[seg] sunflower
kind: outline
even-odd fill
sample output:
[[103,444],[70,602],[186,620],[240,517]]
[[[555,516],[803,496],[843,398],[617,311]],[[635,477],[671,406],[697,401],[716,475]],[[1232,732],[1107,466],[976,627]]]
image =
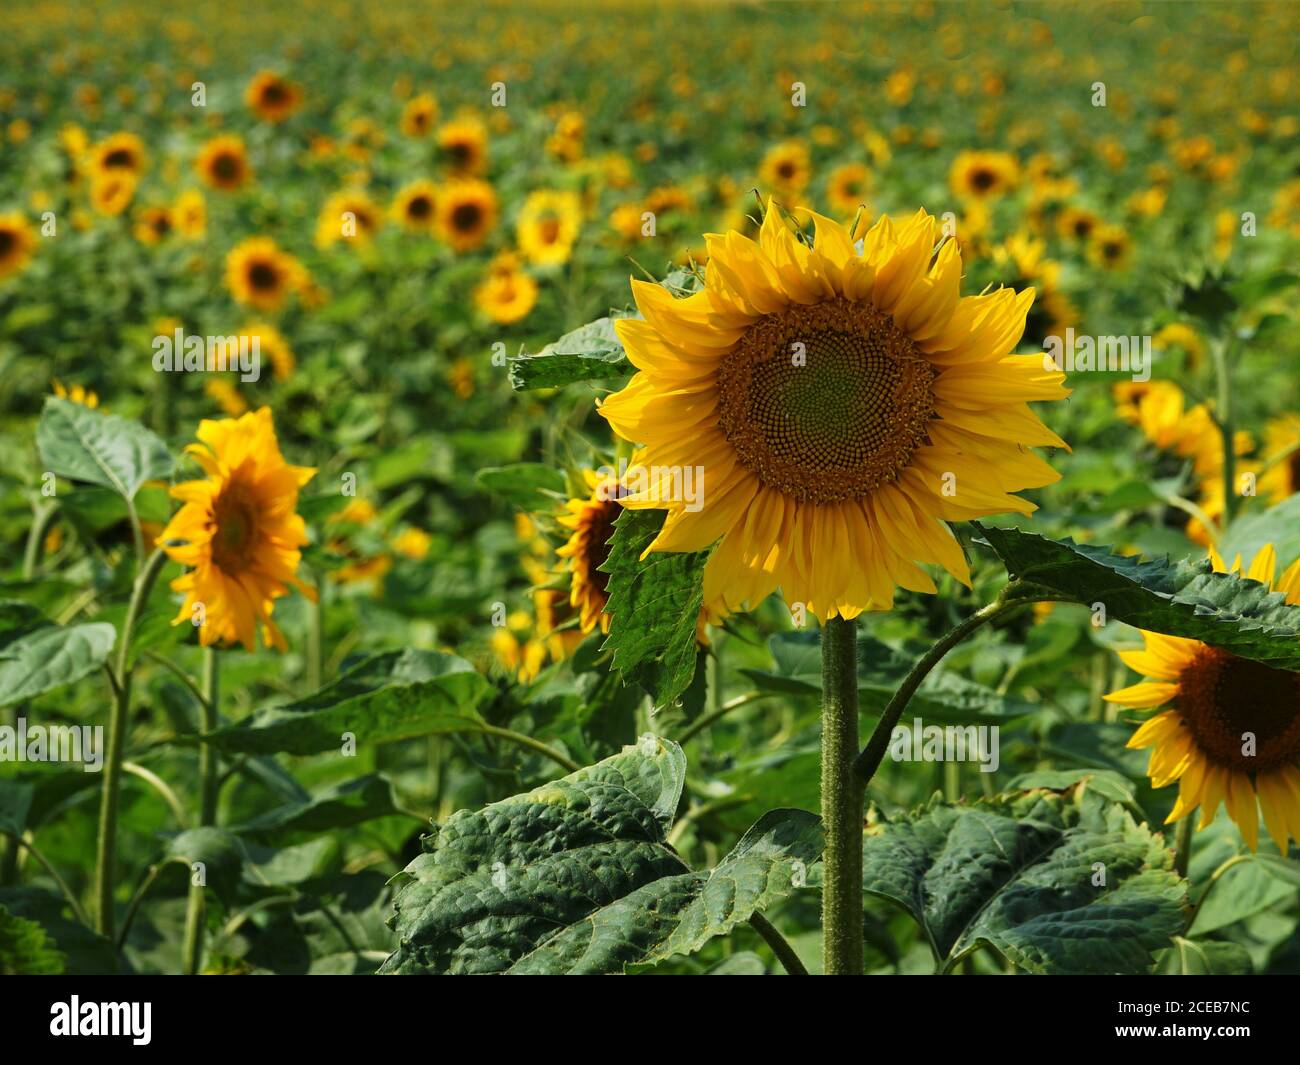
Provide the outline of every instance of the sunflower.
[[954,195],[964,199],[986,199],[1001,196],[1016,186],[1020,177],[1020,168],[1014,156],[1009,153],[1000,151],[963,151],[956,156],[949,170],[949,186]]
[[447,159],[451,171],[458,176],[472,177],[480,175],[486,170],[488,138],[486,127],[477,118],[465,117],[446,123],[438,131],[437,144]]
[[462,180],[449,183],[439,191],[437,199],[437,226],[442,237],[458,252],[469,251],[480,246],[496,223],[498,208],[497,195],[489,184],[476,180]]
[[1096,228],[1088,241],[1087,252],[1089,260],[1093,265],[1110,270],[1123,270],[1127,265],[1131,254],[1132,242],[1127,230],[1117,225],[1103,225]]
[[351,243],[364,244],[372,240],[382,223],[382,213],[369,197],[360,191],[342,190],[331,195],[324,204],[318,217],[316,232],[316,245],[321,248],[327,248],[341,240]]
[[[1258,844],[1259,805],[1269,834],[1284,855],[1289,837],[1300,841],[1300,676],[1192,640],[1143,631],[1145,650],[1120,653],[1123,662],[1148,679],[1105,696],[1107,701],[1138,709],[1169,707],[1146,720],[1126,744],[1133,749],[1153,748],[1148,769],[1153,788],[1179,783],[1178,800],[1165,823],[1178,821],[1200,807],[1202,829],[1212,821],[1222,800],[1253,852]],[[1259,550],[1245,576],[1283,594],[1289,604],[1300,605],[1300,559],[1293,563],[1275,583],[1277,556],[1271,543]],[[1210,552],[1215,571],[1227,572],[1222,558]],[[1231,571],[1241,572],[1240,558]]]
[[489,266],[487,276],[476,288],[474,294],[475,305],[489,318],[499,324],[511,324],[524,318],[532,309],[537,300],[538,286],[534,279],[522,271],[515,256],[507,253],[497,257]]
[[836,167],[829,175],[827,181],[827,199],[836,212],[847,217],[853,216],[861,205],[865,205],[865,197],[871,186],[871,172],[864,164],[855,162]]
[[206,202],[201,192],[196,189],[188,189],[179,196],[171,210],[173,224],[177,232],[186,239],[201,239],[206,233],[207,219]]
[[423,93],[410,99],[404,106],[399,125],[401,132],[408,137],[419,138],[427,136],[438,116],[438,105],[436,100],[431,94]]
[[1076,206],[1068,206],[1063,209],[1057,219],[1057,234],[1064,239],[1086,242],[1100,223],[1099,217],[1092,211]]
[[201,420],[197,434],[199,442],[186,448],[209,476],[174,486],[170,494],[184,503],[159,536],[159,544],[173,560],[191,569],[171,583],[172,589],[184,593],[184,601],[173,625],[200,617],[199,635],[202,646],[240,642],[248,651],[254,650],[256,622],[261,621],[264,644],[286,650],[285,638],[271,618],[274,602],[293,586],[315,601],[315,592],[295,577],[307,535],[303,520],[296,512],[299,489],[316,473],[314,469],[287,465],[280,451],[270,409],[265,407],[235,419]]
[[579,625],[582,633],[589,633],[599,624],[603,633],[609,631],[610,616],[603,612],[608,599],[607,589],[608,577],[600,568],[608,559],[615,521],[622,512],[617,478],[603,478],[592,470],[583,470],[583,476],[588,492],[586,496],[568,500],[558,521],[561,526],[572,531],[569,540],[555,552],[565,563],[570,579],[570,604],[579,610]]
[[285,380],[290,377],[295,367],[294,355],[286,339],[274,326],[266,322],[256,321],[244,325],[239,334],[247,337],[251,340],[256,337],[259,355],[270,360],[273,376],[277,380]]
[[391,209],[394,219],[410,232],[432,234],[436,228],[437,187],[427,180],[419,180],[408,184],[398,191]]
[[131,172],[123,170],[115,172],[105,172],[96,176],[92,181],[90,189],[90,197],[92,206],[97,213],[110,217],[122,214],[129,205],[134,196],[137,186],[137,179]]
[[772,191],[785,196],[796,195],[808,185],[812,173],[808,148],[800,142],[791,140],[774,145],[766,154],[760,165],[759,174],[761,183]]
[[297,111],[302,104],[302,91],[298,85],[271,71],[263,70],[255,75],[245,90],[245,101],[248,107],[263,120],[273,123],[280,123]]
[[581,223],[581,205],[578,196],[572,192],[543,190],[530,193],[521,210],[517,223],[517,228],[520,252],[531,262],[537,265],[559,265],[568,260]]
[[212,188],[224,191],[232,191],[241,188],[251,180],[252,173],[244,141],[237,135],[222,135],[213,138],[204,144],[195,161],[195,168],[203,181]]
[[1066,330],[1078,321],[1077,313],[1072,303],[1059,286],[1060,263],[1044,257],[1044,242],[1018,232],[992,250],[992,260],[1007,269],[1012,288],[1033,287],[1038,295],[1027,317],[1024,338],[1027,343],[1041,345],[1050,336],[1063,337]]
[[157,245],[167,238],[175,229],[171,209],[163,206],[152,206],[144,208],[139,212],[133,232],[137,240],[148,245]]
[[1279,502],[1300,491],[1300,416],[1288,413],[1271,420],[1265,429],[1264,454],[1264,468],[1258,480],[1258,488],[1275,502]]
[[[923,211],[898,226],[884,216],[868,231],[858,251],[845,227],[815,214],[816,240],[809,248],[770,203],[757,242],[735,233],[708,236],[710,256],[703,290],[681,300],[659,285],[631,282],[643,319],[620,319],[615,326],[637,373],[623,390],[605,399],[599,411],[622,437],[645,445],[635,453],[623,506],[669,510],[661,532],[646,552],[714,549],[705,570],[705,600],[733,611],[759,602],[779,585],[788,602],[802,602],[823,617],[854,617],[865,609],[890,609],[896,586],[934,593],[935,585],[913,560],[938,563],[962,583],[969,583],[968,565],[946,522],[1036,509],[1013,492],[1054,482],[1059,475],[1025,445],[1065,445],[1036,418],[1026,401],[1064,398],[1063,373],[1044,370],[1042,354],[1013,356],[1034,294],[1005,289],[960,298],[961,257],[953,241],[938,243],[937,221]],[[672,487],[689,469],[705,475],[702,497],[686,503]]]
[[1158,330],[1152,339],[1153,347],[1157,350],[1181,349],[1186,355],[1188,368],[1194,370],[1205,360],[1206,350],[1200,335],[1193,327],[1184,323],[1170,323]]
[[229,252],[226,259],[226,282],[234,298],[240,303],[250,305],[264,311],[274,310],[281,306],[289,294],[301,286],[304,278],[304,271],[296,258],[281,250],[271,238],[254,236],[243,241]]
[[36,243],[35,235],[26,220],[19,213],[0,214],[0,280],[20,271],[26,266],[34,251]]
[[96,145],[91,151],[90,170],[95,179],[125,174],[138,179],[147,166],[147,158],[143,143],[136,134],[120,132],[111,135]]

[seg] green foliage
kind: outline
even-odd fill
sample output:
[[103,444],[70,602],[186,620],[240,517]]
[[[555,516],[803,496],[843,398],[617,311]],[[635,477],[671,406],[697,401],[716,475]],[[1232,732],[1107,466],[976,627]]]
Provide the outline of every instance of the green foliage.
[[49,471],[69,479],[110,488],[130,501],[146,480],[170,478],[173,464],[169,450],[161,439],[135,421],[93,410],[68,400],[50,397],[46,401],[36,435],[41,460]]
[[117,633],[111,624],[99,622],[59,626],[48,621],[38,610],[21,601],[0,600],[0,706],[11,705],[79,680],[104,664],[115,643]]

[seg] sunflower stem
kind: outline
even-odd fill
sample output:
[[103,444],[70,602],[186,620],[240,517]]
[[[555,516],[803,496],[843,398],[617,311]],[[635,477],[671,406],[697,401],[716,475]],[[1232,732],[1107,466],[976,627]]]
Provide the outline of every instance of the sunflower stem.
[[1175,839],[1175,870],[1179,876],[1186,878],[1189,867],[1192,843],[1195,827],[1194,818],[1189,815],[1184,817],[1178,824]]
[[[192,883],[188,895],[183,956],[183,974],[196,975],[201,961],[205,923],[205,885]],[[200,789],[199,824],[203,827],[216,825],[220,777],[217,750],[210,744],[204,743],[199,746],[199,767]],[[200,704],[201,735],[209,733],[218,728],[219,674],[219,658],[215,648],[210,646],[204,649],[203,698]]]
[[110,713],[103,774],[101,806],[97,837],[95,890],[97,930],[109,939],[114,939],[115,916],[113,907],[118,809],[131,695],[131,672],[129,652],[136,623],[156,579],[168,558],[163,551],[156,549],[136,579],[117,646],[118,654],[111,687],[114,697]]
[[856,622],[840,618],[827,619],[822,631],[822,674],[823,682],[821,807],[825,835],[823,901],[824,972],[828,975],[861,975],[864,967],[862,862],[862,837],[865,782],[853,771],[859,745]]
[[1236,464],[1235,445],[1227,341],[1216,337],[1210,344],[1216,373],[1217,385],[1216,423],[1219,427],[1222,440],[1223,458],[1223,480],[1224,502],[1223,527],[1227,527],[1236,516],[1240,500],[1236,491]]
[[32,579],[42,554],[44,542],[58,514],[57,504],[50,503],[36,507],[25,548],[22,572],[23,580]]

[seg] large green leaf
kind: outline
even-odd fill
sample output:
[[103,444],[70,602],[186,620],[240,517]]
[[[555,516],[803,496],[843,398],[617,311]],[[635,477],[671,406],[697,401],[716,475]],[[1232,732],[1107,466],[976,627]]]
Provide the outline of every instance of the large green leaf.
[[329,685],[309,697],[296,702],[259,711],[241,723],[209,733],[204,738],[226,752],[314,754],[342,748],[344,732],[354,735],[358,746],[427,735],[481,729],[485,723],[475,708],[489,685],[465,660],[445,653],[408,649],[370,656]]
[[642,561],[640,556],[661,530],[666,511],[625,509],[616,520],[608,558],[599,569],[608,574],[606,613],[611,616],[609,635],[601,649],[614,651],[613,664],[627,682],[636,682],[652,694],[657,708],[670,704],[687,689],[694,675],[697,661],[696,627],[703,602],[703,571],[710,552],[655,552]]
[[1042,790],[1002,795],[967,805],[948,805],[935,801],[914,813],[869,827],[864,846],[864,890],[899,904],[920,923],[942,968],[950,968],[965,955],[986,944],[1023,969],[1038,973],[1137,973],[1150,968],[1154,952],[1168,946],[1185,925],[1186,883],[1173,872],[1172,855],[1159,837],[1137,823],[1125,809],[1079,787],[1064,793]]
[[1249,954],[1244,947],[1236,943],[1210,940],[1192,940],[1179,936],[1174,936],[1174,945],[1162,954],[1154,971],[1162,975],[1250,975],[1253,971]]
[[65,959],[41,926],[36,922],[10,914],[4,906],[0,905],[0,975],[54,975],[64,972]]
[[1051,539],[1017,530],[987,527],[982,533],[1014,578],[1083,604],[1104,603],[1108,617],[1140,628],[1201,641],[1276,668],[1300,671],[1300,606],[1289,606],[1281,593],[1271,593],[1264,584],[1234,575],[1214,572],[1209,560],[1147,561],[1113,554],[1108,548]]
[[534,355],[526,355],[510,360],[510,382],[516,391],[567,385],[576,381],[627,377],[634,369],[625,357],[623,346],[615,331],[612,318],[604,317],[565,334]]
[[48,397],[35,433],[42,464],[50,471],[69,479],[111,488],[127,499],[133,498],[140,486],[147,480],[170,478],[174,461],[161,439],[137,422],[95,410],[65,399]]
[[821,846],[818,819],[799,810],[776,810],[763,817],[711,873],[691,871],[666,841],[685,777],[685,758],[678,745],[648,736],[614,756],[557,781],[474,812],[460,811],[424,840],[424,850],[397,879],[396,914],[391,922],[400,940],[381,973],[607,973],[693,951],[789,892],[800,871],[815,862]]
[[33,885],[21,885],[10,887],[0,887],[0,903],[11,915],[39,924],[65,959],[65,971],[70,974],[107,974],[119,972],[122,967],[117,953],[111,941],[88,928],[74,917],[66,899],[58,893]]
[[0,604],[0,706],[10,705],[76,681],[98,668],[105,662],[115,642],[116,632],[111,624],[99,622],[60,626],[48,621],[32,605],[16,600],[2,600]]

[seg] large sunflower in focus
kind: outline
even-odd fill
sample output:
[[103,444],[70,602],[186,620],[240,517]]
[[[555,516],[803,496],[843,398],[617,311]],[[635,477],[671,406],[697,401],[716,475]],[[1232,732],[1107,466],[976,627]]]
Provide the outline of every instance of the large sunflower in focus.
[[271,618],[274,600],[285,595],[291,585],[313,600],[316,593],[295,576],[307,537],[304,522],[296,512],[299,489],[310,480],[316,470],[288,465],[280,452],[269,407],[232,419],[201,421],[197,434],[200,443],[185,448],[206,471],[208,478],[175,485],[170,494],[184,503],[157,539],[169,557],[191,569],[171,583],[172,589],[186,594],[174,624],[193,620],[201,604],[200,643],[205,646],[239,642],[249,651],[254,650],[256,624],[261,622],[264,644],[285,650],[285,638]]
[[[1166,823],[1177,821],[1200,807],[1202,829],[1212,821],[1222,800],[1252,851],[1257,848],[1260,806],[1268,832],[1284,855],[1288,836],[1300,841],[1300,674],[1271,667],[1195,641],[1144,631],[1145,649],[1120,653],[1123,662],[1149,679],[1105,696],[1108,701],[1139,709],[1169,707],[1145,721],[1126,744],[1132,749],[1153,748],[1148,769],[1153,788],[1179,783],[1179,798]],[[1255,557],[1245,576],[1284,594],[1290,604],[1300,604],[1300,560],[1295,561],[1274,584],[1277,560],[1273,545],[1266,545]],[[1214,553],[1210,554],[1216,572],[1226,572],[1223,560]],[[1231,571],[1240,572],[1239,559]]]
[[[1000,289],[976,296],[960,297],[961,257],[953,241],[940,243],[936,220],[922,211],[901,225],[881,217],[856,249],[845,227],[815,214],[816,241],[808,247],[770,204],[756,242],[735,233],[709,236],[705,289],[682,300],[656,284],[631,282],[643,319],[621,319],[615,326],[638,373],[622,391],[606,399],[599,410],[622,437],[641,443],[623,506],[669,510],[651,550],[694,551],[716,545],[705,571],[705,601],[739,611],[780,586],[788,602],[802,602],[825,618],[891,608],[896,586],[933,593],[936,585],[915,562],[938,563],[962,583],[969,583],[968,563],[946,523],[1035,507],[1011,493],[1051,483],[1059,477],[1028,445],[1065,446],[1028,408],[1028,401],[1064,398],[1063,373],[1045,369],[1042,354],[1014,356],[1034,293]],[[703,498],[692,505],[672,497],[687,467],[704,473]]]

